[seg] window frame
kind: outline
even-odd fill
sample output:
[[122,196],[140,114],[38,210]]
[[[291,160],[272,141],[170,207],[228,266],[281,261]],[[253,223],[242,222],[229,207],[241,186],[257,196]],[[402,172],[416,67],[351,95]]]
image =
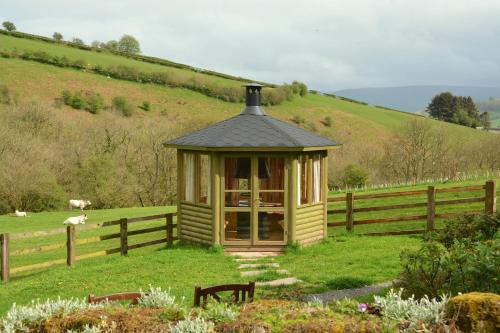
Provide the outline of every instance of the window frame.
[[[297,186],[298,189],[297,194],[298,199],[294,201],[296,202],[297,208],[301,208],[314,205],[319,205],[324,203],[324,159],[324,154],[317,152],[319,153],[306,154],[298,156],[297,162],[298,164],[297,171],[297,175],[300,175],[300,177],[296,177],[298,183]],[[319,201],[314,202],[314,180],[313,176],[314,172],[313,169],[314,163],[313,163],[316,158],[318,159],[320,164],[319,175]],[[301,186],[303,180],[302,175],[302,164],[303,166],[302,159],[306,158],[307,172],[306,195],[307,201],[303,204],[301,194],[303,190]]]
[[[200,206],[211,207],[213,200],[211,190],[212,192],[212,155],[208,153],[203,152],[189,151],[183,151],[181,156],[182,160],[182,178],[181,203],[183,203]],[[190,154],[194,155],[194,169],[193,173],[194,201],[190,201],[186,200],[186,178],[187,174],[186,169],[184,164],[185,160],[185,155]],[[201,187],[201,179],[202,175],[201,168],[201,156],[207,156],[208,160],[208,172],[206,181],[207,191],[207,203],[200,201]]]

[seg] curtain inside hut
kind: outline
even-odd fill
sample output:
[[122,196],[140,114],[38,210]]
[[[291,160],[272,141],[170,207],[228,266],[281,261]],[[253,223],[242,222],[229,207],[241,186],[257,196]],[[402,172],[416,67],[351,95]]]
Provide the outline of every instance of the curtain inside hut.
[[313,173],[312,177],[313,181],[313,203],[319,203],[321,200],[321,160],[320,156],[314,156],[313,161]]
[[199,165],[199,194],[198,203],[204,203],[210,205],[211,202],[210,197],[211,192],[210,173],[210,157],[206,154],[198,154],[199,161],[198,165]]
[[195,173],[195,154],[191,153],[183,153],[184,161],[183,159],[184,182],[184,200],[190,202],[195,202],[195,189],[194,185]]
[[298,183],[299,183],[298,188],[298,203],[299,205],[303,205],[309,203],[308,194],[308,182],[309,172],[308,161],[309,157],[307,156],[303,156],[299,159],[299,163],[298,172],[299,176]]
[[259,166],[260,190],[266,190],[281,191],[279,192],[261,192],[260,195],[261,206],[271,206],[280,207],[284,205],[284,191],[284,180],[284,158],[278,157],[267,157],[265,158],[259,158]]

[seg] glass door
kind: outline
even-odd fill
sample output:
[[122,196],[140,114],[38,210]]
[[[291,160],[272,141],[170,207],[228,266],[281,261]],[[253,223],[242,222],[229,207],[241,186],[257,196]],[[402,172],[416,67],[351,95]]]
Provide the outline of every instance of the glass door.
[[287,227],[285,211],[286,202],[285,193],[286,174],[285,161],[285,157],[258,157],[258,185],[256,191],[258,194],[258,203],[256,209],[256,215],[257,235],[255,244],[284,244],[286,241],[286,233]]
[[285,196],[286,178],[285,157],[268,157],[253,155],[250,156],[225,157],[223,162],[224,178],[222,196],[223,194],[223,243],[230,245],[278,245],[286,243],[286,200]]
[[252,204],[253,200],[252,191],[252,158],[249,156],[241,157],[225,157],[223,165],[224,172],[223,193],[223,200],[224,204],[223,211],[223,238],[225,244],[251,245],[252,237]]

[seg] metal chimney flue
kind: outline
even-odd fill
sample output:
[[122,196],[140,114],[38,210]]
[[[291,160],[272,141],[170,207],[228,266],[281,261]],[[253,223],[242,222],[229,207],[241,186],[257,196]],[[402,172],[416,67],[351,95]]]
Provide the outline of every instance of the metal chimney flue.
[[244,110],[243,110],[241,114],[252,115],[266,115],[265,111],[261,106],[261,90],[263,87],[263,85],[256,83],[250,83],[245,85],[246,91],[246,106]]

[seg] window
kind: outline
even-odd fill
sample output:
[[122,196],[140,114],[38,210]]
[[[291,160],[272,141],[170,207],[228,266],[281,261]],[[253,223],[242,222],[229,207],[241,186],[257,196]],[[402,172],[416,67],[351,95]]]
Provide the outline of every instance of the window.
[[206,154],[183,152],[183,183],[184,187],[182,199],[187,202],[206,204],[210,205],[210,193],[211,189],[210,182],[210,157]]
[[299,159],[297,176],[298,186],[298,198],[297,202],[298,206],[308,204],[318,203],[322,202],[323,196],[322,190],[323,176],[323,167],[322,156],[318,154],[315,155],[307,156],[301,156]]

